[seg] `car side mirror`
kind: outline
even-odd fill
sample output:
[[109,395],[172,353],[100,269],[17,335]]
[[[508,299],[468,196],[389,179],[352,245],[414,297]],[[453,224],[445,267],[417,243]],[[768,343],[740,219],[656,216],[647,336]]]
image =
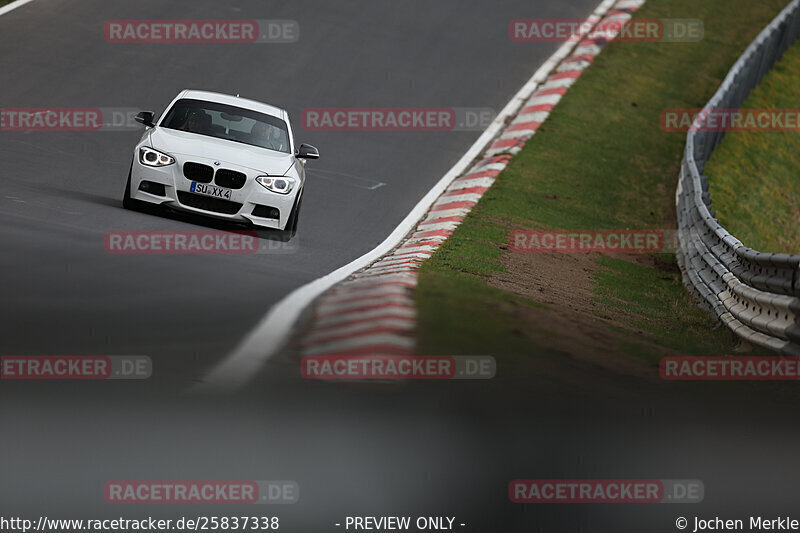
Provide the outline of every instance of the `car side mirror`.
[[151,111],[142,111],[133,118],[138,122],[148,127],[156,127],[153,121],[154,117],[154,113]]
[[317,148],[311,145],[305,144],[301,144],[296,155],[297,158],[302,159],[317,159],[320,157],[319,152]]

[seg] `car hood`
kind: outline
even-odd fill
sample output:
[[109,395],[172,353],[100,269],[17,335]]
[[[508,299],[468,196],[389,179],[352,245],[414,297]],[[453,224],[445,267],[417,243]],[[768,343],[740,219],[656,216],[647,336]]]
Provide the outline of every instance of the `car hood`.
[[292,155],[249,145],[187,132],[162,128],[154,128],[151,132],[149,138],[151,147],[170,154],[208,158],[232,165],[242,166],[255,171],[271,175],[283,176],[291,167],[294,163]]

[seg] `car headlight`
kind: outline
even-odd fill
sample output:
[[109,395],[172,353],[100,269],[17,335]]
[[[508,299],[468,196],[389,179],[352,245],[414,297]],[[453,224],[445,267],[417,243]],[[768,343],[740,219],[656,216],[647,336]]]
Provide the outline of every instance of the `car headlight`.
[[285,177],[257,176],[256,181],[261,185],[272,192],[280,194],[288,194],[293,190],[295,183],[295,179],[290,177]]
[[175,159],[169,155],[147,147],[141,147],[139,154],[140,162],[144,165],[154,167],[161,167],[170,165],[175,163]]

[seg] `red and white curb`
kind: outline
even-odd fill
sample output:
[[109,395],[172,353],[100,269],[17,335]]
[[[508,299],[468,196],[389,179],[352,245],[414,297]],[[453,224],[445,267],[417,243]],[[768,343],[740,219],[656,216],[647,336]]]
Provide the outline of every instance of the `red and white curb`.
[[[576,43],[569,56],[561,60],[527,100],[513,119],[488,147],[479,161],[451,183],[429,208],[415,228],[391,251],[336,285],[313,301],[310,320],[295,335],[294,345],[303,356],[338,355],[413,355],[415,351],[415,335],[416,316],[413,296],[419,267],[452,233],[492,184],[511,159],[536,132],[563,96],[592,62],[611,36],[606,31],[604,38],[588,39]],[[595,27],[600,21],[608,28],[611,21],[621,23],[612,27],[621,27],[644,2],[644,0],[619,0],[602,16],[593,16],[586,20]]]

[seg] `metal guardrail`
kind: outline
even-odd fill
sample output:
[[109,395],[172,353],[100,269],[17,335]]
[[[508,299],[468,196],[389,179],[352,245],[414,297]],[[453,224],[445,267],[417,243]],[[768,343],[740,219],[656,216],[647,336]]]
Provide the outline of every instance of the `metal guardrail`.
[[800,256],[780,253],[762,253],[745,246],[717,222],[703,171],[706,162],[723,137],[724,131],[698,131],[706,119],[705,112],[717,109],[738,109],[750,92],[800,35],[800,0],[793,0],[756,38],[737,61],[716,93],[696,119],[687,137],[676,194],[679,244],[677,258],[685,283],[700,299],[704,306],[715,313],[725,325],[747,341],[773,349],[785,355],[800,356]]

